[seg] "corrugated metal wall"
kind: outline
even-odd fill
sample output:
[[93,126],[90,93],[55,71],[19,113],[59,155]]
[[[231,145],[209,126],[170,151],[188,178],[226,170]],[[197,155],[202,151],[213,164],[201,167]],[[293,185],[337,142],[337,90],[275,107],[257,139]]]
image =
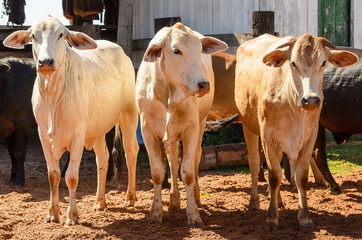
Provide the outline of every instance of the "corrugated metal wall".
[[299,36],[307,32],[317,36],[318,30],[318,0],[135,0],[134,21],[134,30],[133,35],[134,39],[152,38],[154,35],[154,18],[171,17],[181,16],[182,23],[203,34],[247,33],[251,33],[252,28],[251,24],[252,16],[252,12],[257,10],[266,11],[270,10],[275,11],[275,29],[282,36],[292,35],[293,36]]

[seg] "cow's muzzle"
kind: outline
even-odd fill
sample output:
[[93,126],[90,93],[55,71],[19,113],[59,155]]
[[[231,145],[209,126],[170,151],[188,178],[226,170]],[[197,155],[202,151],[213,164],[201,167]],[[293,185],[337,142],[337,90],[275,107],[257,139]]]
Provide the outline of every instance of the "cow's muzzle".
[[45,74],[47,73],[51,73],[55,71],[54,60],[51,58],[42,58],[44,59],[39,59],[37,64],[38,66],[38,72]]
[[210,91],[210,83],[207,81],[201,81],[197,83],[197,91],[195,92],[195,96],[197,97],[201,97],[206,94]]
[[313,110],[319,107],[321,103],[321,99],[317,96],[306,96],[302,98],[301,101],[303,109],[309,110]]

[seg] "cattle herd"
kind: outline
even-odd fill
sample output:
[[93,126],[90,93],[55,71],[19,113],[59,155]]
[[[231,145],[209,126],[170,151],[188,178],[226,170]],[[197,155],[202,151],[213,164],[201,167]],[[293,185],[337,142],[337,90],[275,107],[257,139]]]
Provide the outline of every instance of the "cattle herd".
[[[361,133],[362,109],[360,105],[362,84],[362,64],[357,62],[361,53],[339,50],[327,39],[306,34],[298,38],[289,37],[281,38],[266,34],[242,44],[238,49],[236,56],[220,52],[228,48],[227,44],[215,38],[204,36],[180,23],[161,29],[150,42],[135,79],[135,72],[131,60],[118,45],[104,40],[94,40],[85,34],[69,30],[54,17],[47,15],[33,24],[31,28],[14,32],[3,41],[4,45],[13,48],[22,48],[31,41],[34,61],[9,58],[0,60],[1,93],[0,142],[7,145],[12,162],[10,184],[24,185],[24,161],[30,129],[37,127],[48,169],[48,178],[50,186],[50,199],[47,222],[59,222],[60,215],[59,200],[59,183],[61,176],[59,160],[65,151],[70,151],[69,165],[65,173],[65,179],[69,192],[69,204],[66,225],[75,225],[78,221],[76,198],[80,162],[84,147],[95,152],[98,177],[95,210],[102,210],[106,207],[105,188],[110,146],[104,135],[115,128],[114,141],[119,143],[121,130],[128,171],[127,204],[133,206],[137,200],[135,185],[138,148],[136,133],[139,115],[143,138],[149,159],[154,191],[151,213],[153,222],[162,223],[163,210],[161,190],[168,160],[171,171],[170,210],[180,209],[180,196],[177,183],[179,174],[185,186],[187,201],[186,213],[189,227],[203,227],[203,222],[197,208],[201,205],[198,180],[198,168],[202,151],[201,144],[207,120],[220,120],[238,114],[236,121],[242,123],[249,156],[249,163],[252,179],[249,209],[259,209],[258,176],[260,169],[260,148],[262,147],[268,167],[270,202],[264,229],[268,231],[278,230],[278,206],[281,202],[279,189],[281,182],[282,172],[280,164],[283,153],[289,158],[291,180],[298,189],[298,218],[301,231],[314,226],[308,210],[307,197],[308,170],[312,155],[331,188],[336,194],[340,191],[328,169],[325,150],[325,129],[331,131],[337,143],[346,142],[352,134]],[[181,158],[178,151],[181,143],[183,150]]]

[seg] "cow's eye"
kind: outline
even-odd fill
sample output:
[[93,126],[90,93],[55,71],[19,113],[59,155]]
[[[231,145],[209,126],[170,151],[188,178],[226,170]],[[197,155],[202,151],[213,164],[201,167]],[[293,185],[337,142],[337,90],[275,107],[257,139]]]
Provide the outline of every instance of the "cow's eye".
[[62,33],[60,33],[58,37],[59,40],[61,38],[65,35]]
[[182,55],[182,53],[179,49],[175,48],[174,50],[173,48],[173,53],[178,55]]
[[326,64],[326,61],[323,61],[322,66],[323,68]]
[[291,63],[293,67],[296,67],[296,65],[294,61],[291,62]]

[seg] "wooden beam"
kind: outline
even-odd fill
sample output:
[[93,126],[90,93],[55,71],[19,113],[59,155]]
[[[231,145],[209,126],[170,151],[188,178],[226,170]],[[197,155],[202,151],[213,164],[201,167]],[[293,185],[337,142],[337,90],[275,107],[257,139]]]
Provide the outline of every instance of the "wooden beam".
[[263,34],[268,33],[274,35],[274,12],[272,11],[254,11],[252,14],[252,36],[255,37],[259,36]]
[[134,0],[120,0],[119,3],[119,14],[118,21],[117,40],[117,44],[118,44],[122,47],[126,54],[130,57],[132,56],[132,49],[133,17],[133,12]]

